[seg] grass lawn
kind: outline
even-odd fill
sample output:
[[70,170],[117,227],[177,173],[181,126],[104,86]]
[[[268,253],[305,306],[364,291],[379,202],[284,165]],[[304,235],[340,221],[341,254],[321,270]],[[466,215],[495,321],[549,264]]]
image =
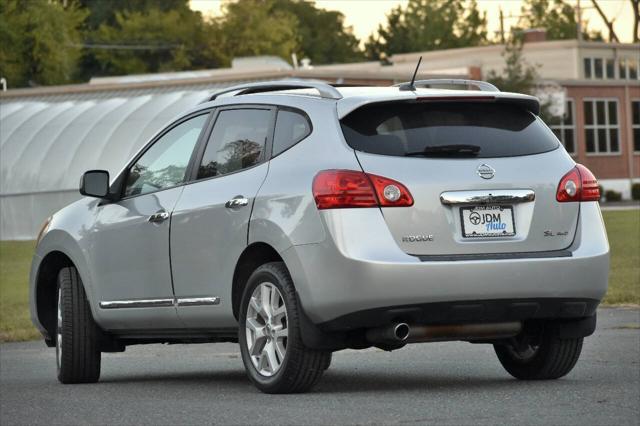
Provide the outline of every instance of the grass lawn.
[[640,304],[640,210],[628,210],[626,211],[607,211],[603,212],[611,249],[611,262],[609,278],[609,288],[603,303],[612,304]]
[[[4,241],[0,243],[0,341],[14,341],[38,338],[39,335],[31,324],[28,306],[28,276],[34,243],[30,241],[26,242]],[[640,304],[640,213],[637,209],[628,211],[613,211],[603,212],[611,247],[612,257],[608,292],[604,301],[607,304]]]
[[0,341],[30,340],[40,336],[31,323],[28,302],[28,278],[34,245],[34,241],[0,241]]

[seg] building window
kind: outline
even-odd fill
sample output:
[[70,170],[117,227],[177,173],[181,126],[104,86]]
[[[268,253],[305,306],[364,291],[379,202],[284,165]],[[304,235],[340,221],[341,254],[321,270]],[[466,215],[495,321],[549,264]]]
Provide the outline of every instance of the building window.
[[640,153],[640,100],[634,100],[631,102],[632,112],[632,129],[634,148],[634,152]]
[[611,79],[634,80],[640,79],[640,64],[638,58],[628,57],[621,57],[617,59],[609,58],[595,58],[589,57],[583,59],[584,79]]
[[596,58],[593,60],[594,68],[594,75],[596,79],[602,79],[603,77],[603,59],[601,58]]
[[618,62],[619,64],[619,78],[622,79],[626,79],[627,77],[626,59],[624,58],[620,58]]
[[607,99],[593,99],[584,101],[585,133],[586,149],[587,153],[596,154],[612,154],[619,153],[619,132],[618,109],[618,104],[617,100]]
[[627,59],[626,63],[627,61],[628,77],[631,81],[632,80],[638,79],[638,62],[636,59],[628,58]]
[[615,79],[615,60],[613,59],[606,59],[606,78],[609,79]]
[[576,152],[575,138],[574,103],[572,99],[567,99],[565,109],[565,113],[559,121],[554,123],[549,126],[554,133],[562,143],[569,154],[575,154]]
[[623,57],[618,60],[619,79],[637,80],[639,77],[639,67],[637,58]]
[[592,78],[592,59],[590,58],[584,58],[584,76],[587,80]]

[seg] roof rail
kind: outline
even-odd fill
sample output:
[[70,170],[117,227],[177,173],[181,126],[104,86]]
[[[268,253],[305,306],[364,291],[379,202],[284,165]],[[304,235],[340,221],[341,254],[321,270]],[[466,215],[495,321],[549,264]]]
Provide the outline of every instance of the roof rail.
[[[481,91],[492,92],[497,92],[501,91],[497,87],[490,83],[483,81],[464,79],[428,79],[424,80],[419,80],[414,82],[414,86],[428,87],[435,86],[448,86],[455,85],[459,86],[476,87]],[[398,87],[402,90],[411,90],[408,82],[395,84],[394,87]]]
[[337,100],[343,98],[338,90],[327,83],[315,81],[291,80],[284,80],[282,81],[268,81],[249,83],[229,87],[213,94],[208,100],[211,101],[224,94],[235,92],[233,96],[255,93],[259,93],[282,90],[305,89],[316,89],[322,98],[335,99]]

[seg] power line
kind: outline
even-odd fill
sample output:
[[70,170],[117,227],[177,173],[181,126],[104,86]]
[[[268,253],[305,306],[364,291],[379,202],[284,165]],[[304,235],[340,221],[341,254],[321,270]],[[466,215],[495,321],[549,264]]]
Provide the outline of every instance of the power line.
[[68,44],[68,46],[79,48],[95,49],[112,50],[168,50],[180,47],[184,45],[178,44],[171,44],[173,45],[166,44],[144,45],[109,44],[80,43],[74,43],[72,44]]

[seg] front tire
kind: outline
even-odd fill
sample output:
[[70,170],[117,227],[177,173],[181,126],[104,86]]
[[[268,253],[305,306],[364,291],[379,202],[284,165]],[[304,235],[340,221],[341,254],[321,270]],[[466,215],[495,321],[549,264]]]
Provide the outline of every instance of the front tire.
[[303,344],[300,325],[300,312],[294,286],[288,271],[282,262],[271,262],[263,265],[256,269],[249,279],[241,300],[240,315],[239,341],[243,362],[249,378],[260,391],[267,393],[298,393],[307,391],[318,382],[331,359],[331,353],[309,349]]
[[93,383],[98,381],[100,375],[101,355],[99,348],[99,330],[93,319],[81,279],[74,267],[62,268],[58,275],[57,308],[56,341],[57,376],[59,381],[64,384],[79,383]]
[[500,362],[507,372],[517,379],[526,380],[544,380],[557,379],[566,375],[573,369],[579,358],[584,338],[561,339],[550,329],[546,329],[534,345],[522,340],[512,342],[508,344],[495,344],[494,348]]

